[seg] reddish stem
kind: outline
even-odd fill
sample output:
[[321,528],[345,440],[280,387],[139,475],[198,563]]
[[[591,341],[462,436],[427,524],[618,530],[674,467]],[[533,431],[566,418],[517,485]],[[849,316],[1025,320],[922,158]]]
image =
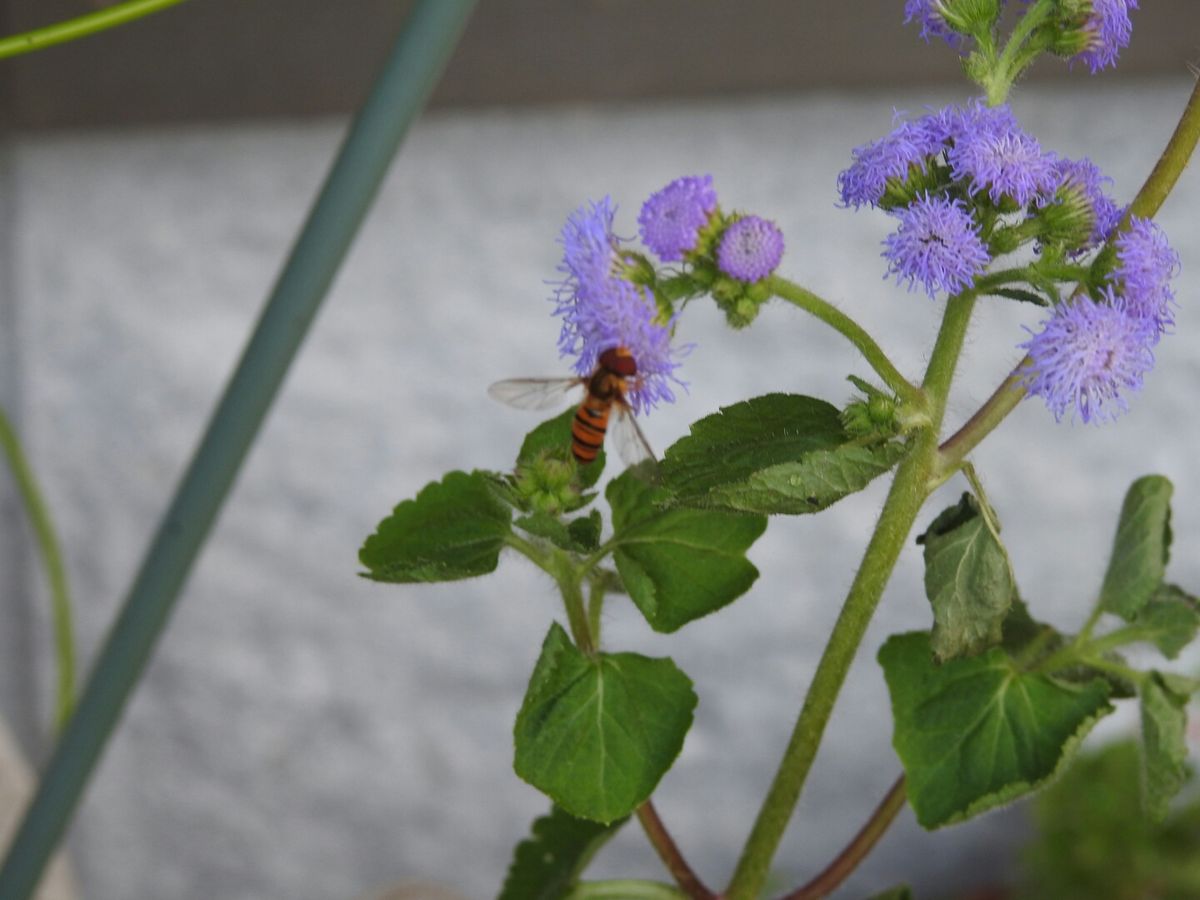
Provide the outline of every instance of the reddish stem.
[[636,814],[657,853],[681,889],[693,900],[721,900],[721,898],[708,889],[689,865],[658,815],[651,801],[647,800],[637,809]]

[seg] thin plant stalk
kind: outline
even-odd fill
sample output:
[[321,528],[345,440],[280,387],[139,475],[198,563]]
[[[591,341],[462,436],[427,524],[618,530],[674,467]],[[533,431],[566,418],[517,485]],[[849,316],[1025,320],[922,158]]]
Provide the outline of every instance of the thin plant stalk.
[[368,99],[353,124],[192,461],[157,532],[120,613],[109,634],[75,712],[57,746],[0,871],[0,900],[26,900],[33,892],[78,803],[85,786],[166,623],[193,562],[202,547],[305,334],[371,204],[399,144],[434,87],[475,5],[473,0],[422,0],[414,9]]
[[32,528],[50,591],[57,677],[55,712],[56,728],[62,730],[73,710],[76,661],[72,608],[67,576],[59,541],[48,509],[15,429],[4,411],[0,408],[0,449],[4,454]]
[[907,803],[905,778],[902,774],[896,781],[857,834],[835,859],[820,873],[804,885],[785,896],[780,900],[818,900],[829,895],[841,885],[875,847],[895,818]]
[[21,55],[93,35],[179,4],[185,0],[129,0],[104,9],[64,21],[0,39],[0,59]]
[[927,495],[927,487],[937,461],[937,436],[944,414],[949,391],[975,301],[974,295],[968,291],[950,298],[922,386],[929,398],[931,423],[914,437],[912,450],[901,462],[862,561],[814,675],[785,753],[739,860],[727,893],[729,900],[752,900],[760,895],[773,858],[792,815],[841,688],[900,553]]

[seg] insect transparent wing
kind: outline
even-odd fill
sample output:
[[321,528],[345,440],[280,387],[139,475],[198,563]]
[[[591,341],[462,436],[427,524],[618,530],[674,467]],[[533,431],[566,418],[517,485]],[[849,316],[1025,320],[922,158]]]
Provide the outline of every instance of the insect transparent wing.
[[567,405],[573,391],[582,386],[582,378],[519,378],[496,382],[488,388],[489,395],[494,399],[513,407],[521,409],[537,410]]
[[655,459],[655,454],[636,421],[634,413],[627,405],[618,402],[614,403],[613,414],[610,424],[609,433],[620,457],[630,467],[646,461]]

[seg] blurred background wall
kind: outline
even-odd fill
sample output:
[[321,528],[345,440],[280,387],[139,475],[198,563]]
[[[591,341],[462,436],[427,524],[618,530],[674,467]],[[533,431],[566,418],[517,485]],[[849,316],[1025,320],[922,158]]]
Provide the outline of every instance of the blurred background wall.
[[[956,79],[959,67],[953,54],[927,51],[915,28],[898,29],[896,0],[483,0],[435,97],[435,106],[472,106],[703,97],[846,86],[896,85]],[[216,119],[321,115],[347,112],[358,103],[412,3],[401,0],[196,0],[88,41],[9,61],[0,73],[9,109],[3,120],[19,128],[74,127]],[[1120,73],[1101,76],[1105,80],[1174,71],[1200,54],[1195,0],[1147,0],[1137,14],[1137,40],[1122,54]],[[108,5],[102,0],[0,0],[4,32],[17,32]],[[1033,71],[1032,80],[1066,77],[1066,66],[1044,62]]]
[[[628,234],[642,198],[680,173],[713,172],[724,204],[776,218],[788,238],[787,272],[870,324],[905,372],[919,372],[940,307],[881,281],[885,217],[834,209],[834,183],[852,148],[887,131],[893,111],[962,100],[969,92],[952,53],[902,26],[901,0],[483,2],[430,112],[408,140],[252,455],[85,801],[70,841],[87,898],[349,898],[404,877],[446,882],[469,897],[488,897],[543,799],[511,773],[511,723],[549,619],[560,613],[550,584],[512,559],[493,578],[432,587],[379,587],[355,578],[357,545],[392,505],[451,468],[506,468],[533,419],[490,403],[485,386],[498,378],[563,372],[545,299],[565,215],[586,199],[613,194]],[[17,417],[61,529],[77,599],[81,652],[86,670],[343,133],[408,5],[367,0],[195,0],[118,31],[0,64],[0,400]],[[629,605],[611,602],[605,632],[612,647],[674,657],[697,682],[702,705],[677,769],[662,784],[662,813],[707,879],[726,875],[770,776],[886,486],[879,483],[817,517],[777,520],[750,554],[764,575],[749,597],[669,638],[651,634]],[[1102,429],[1057,425],[1038,403],[1025,403],[978,455],[1026,594],[1055,625],[1076,626],[1129,481],[1152,470],[1176,479],[1176,547],[1200,540],[1196,342],[1183,336],[1161,343],[1158,368],[1126,418]],[[1119,71],[1096,77],[1044,60],[1014,100],[1023,124],[1058,153],[1092,156],[1128,200],[1167,138],[1192,84],[1186,65],[1200,53],[1200,3],[1144,2]],[[809,875],[849,838],[898,772],[875,650],[890,632],[928,626],[918,549],[909,547],[861,653],[778,864],[781,883]],[[690,395],[644,422],[659,449],[718,406],[781,387],[841,401],[855,357],[817,324],[773,306],[753,330],[730,335],[709,305],[695,304],[684,321]],[[35,761],[45,757],[52,678],[44,591],[20,512],[0,477],[0,710]],[[844,894],[858,898],[907,878],[927,896],[944,896],[1013,871],[1020,810],[927,836],[905,815]],[[1037,311],[1010,304],[980,308],[953,414],[968,415],[1013,364]],[[1190,171],[1160,218],[1185,261],[1179,331],[1193,327],[1200,187]],[[7,33],[93,9],[81,0],[9,0],[0,4]],[[600,873],[662,876],[637,830],[627,829],[598,861]],[[1171,575],[1187,587],[1200,586],[1200,555],[1178,551]],[[930,504],[924,523],[963,488],[951,483]]]

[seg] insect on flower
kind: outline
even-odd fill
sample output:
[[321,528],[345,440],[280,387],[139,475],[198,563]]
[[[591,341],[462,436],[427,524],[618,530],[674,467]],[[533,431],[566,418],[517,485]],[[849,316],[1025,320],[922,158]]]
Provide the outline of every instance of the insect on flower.
[[521,409],[545,409],[561,404],[577,388],[584,387],[584,396],[577,409],[572,426],[571,453],[582,466],[594,462],[603,444],[611,417],[613,439],[622,460],[629,466],[654,458],[654,454],[636,421],[626,394],[636,388],[638,375],[637,363],[630,351],[623,347],[613,347],[600,352],[595,370],[590,376],[562,378],[519,378],[496,382],[489,387],[489,395],[503,403]]

